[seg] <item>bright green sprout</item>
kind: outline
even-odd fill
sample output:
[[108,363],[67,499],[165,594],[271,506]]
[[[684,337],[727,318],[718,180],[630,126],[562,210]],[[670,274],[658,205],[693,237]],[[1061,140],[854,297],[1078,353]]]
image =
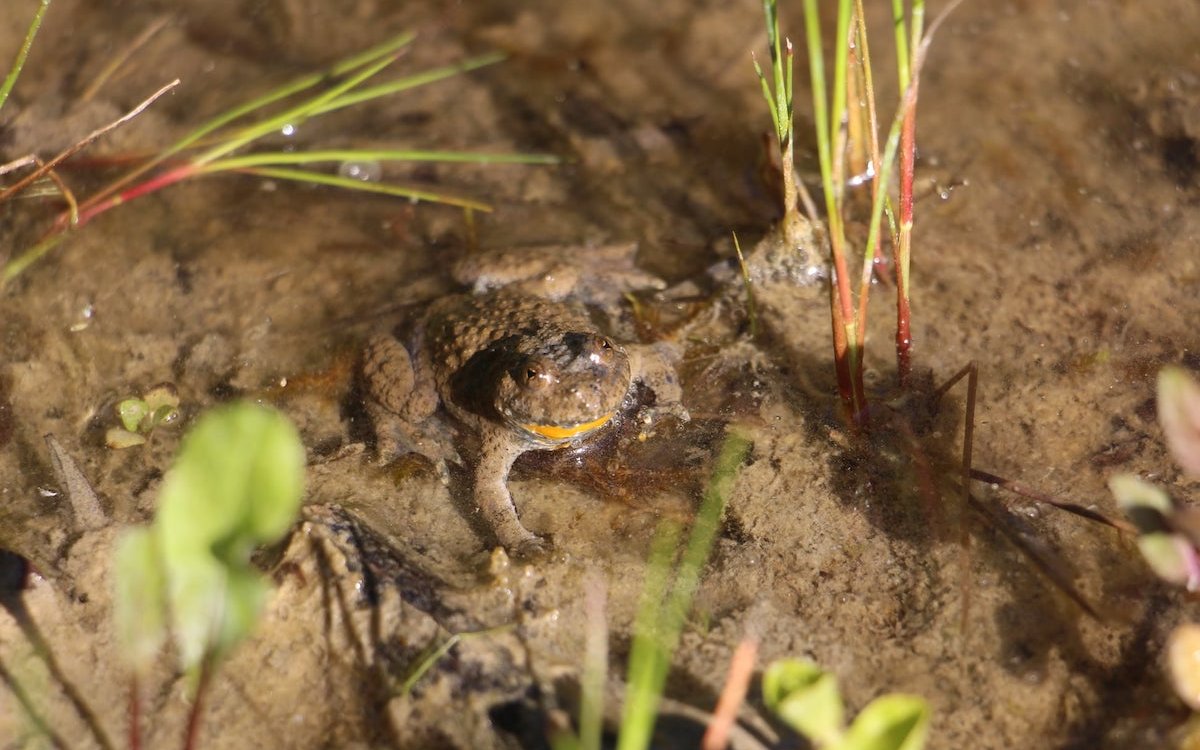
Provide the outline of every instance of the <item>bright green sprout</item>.
[[861,711],[848,728],[844,724],[844,706],[835,676],[810,662],[796,659],[784,659],[772,663],[763,675],[763,698],[768,708],[788,726],[807,737],[817,750],[922,750],[926,741],[930,710],[923,698],[902,694],[888,694],[874,700]]

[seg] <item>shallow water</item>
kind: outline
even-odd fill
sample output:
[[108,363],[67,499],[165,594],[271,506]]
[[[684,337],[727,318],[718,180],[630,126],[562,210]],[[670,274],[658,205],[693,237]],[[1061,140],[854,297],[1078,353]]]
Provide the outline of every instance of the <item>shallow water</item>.
[[[259,635],[218,674],[202,733],[211,746],[531,746],[550,696],[581,662],[584,572],[598,568],[608,580],[613,675],[621,674],[646,548],[660,517],[688,517],[722,421],[733,417],[754,434],[754,454],[741,475],[668,687],[672,699],[711,709],[732,651],[750,621],[762,631],[761,664],[786,655],[811,657],[836,672],[853,710],[887,690],[924,694],[935,708],[930,747],[1159,747],[1188,716],[1162,679],[1161,645],[1172,624],[1197,617],[1195,604],[1153,581],[1130,544],[1107,529],[976,485],[979,500],[1009,507],[1010,521],[967,512],[970,556],[960,546],[954,482],[961,390],[916,444],[898,439],[863,455],[850,449],[837,421],[824,294],[784,294],[766,311],[767,343],[743,350],[760,368],[711,366],[731,330],[726,315],[692,329],[684,373],[693,423],[640,445],[619,444],[583,470],[568,460],[528,460],[510,484],[527,525],[552,535],[565,557],[528,569],[495,570],[468,504],[419,460],[379,469],[367,457],[338,451],[367,437],[350,375],[359,344],[465,248],[637,240],[641,265],[675,283],[696,280],[729,251],[731,230],[749,247],[777,219],[759,140],[770,126],[748,56],[765,45],[757,3],[397,4],[376,0],[120,4],[56,0],[3,122],[2,154],[50,153],[179,76],[181,88],[87,152],[103,157],[154,150],[225,106],[411,28],[420,34],[399,65],[409,72],[498,49],[507,62],[305,125],[281,143],[299,148],[357,146],[543,152],[565,157],[560,167],[388,165],[387,180],[418,182],[491,202],[469,225],[460,210],[229,175],[195,180],[115,209],[88,226],[0,293],[0,544],[31,558],[43,576],[24,597],[64,669],[112,737],[124,738],[124,702],[108,624],[107,561],[113,530],[74,535],[41,438],[51,432],[77,460],[117,524],[146,520],[180,430],[161,430],[146,448],[112,452],[102,445],[113,402],[164,380],[177,385],[188,415],[235,394],[272,401],[298,422],[310,453],[310,520],[281,553],[280,592]],[[921,85],[914,296],[916,359],[938,382],[972,360],[980,366],[975,465],[1113,515],[1104,480],[1118,470],[1151,475],[1185,499],[1192,490],[1165,453],[1152,406],[1154,372],[1167,362],[1197,369],[1200,93],[1199,6],[1189,0],[1139,2],[965,2],[934,41]],[[95,741],[7,617],[0,616],[0,661],[38,687],[35,701],[74,748]],[[163,667],[148,701],[149,747],[178,741],[184,687]],[[4,207],[2,255],[30,245],[58,206],[26,198]],[[517,622],[519,626],[465,640],[406,696],[393,691],[431,640]],[[1092,617],[1048,582],[1005,531],[1046,548],[1103,620]],[[881,390],[893,379],[889,298],[878,290],[868,363]],[[84,104],[77,101],[128,41],[162,17],[166,25]],[[931,508],[913,488],[919,456],[943,479],[946,509]],[[12,701],[0,703],[4,746],[36,746]],[[63,172],[82,195],[105,177],[94,164]],[[15,49],[26,15],[0,18],[0,51]],[[365,600],[357,589],[365,565],[383,585]],[[786,4],[783,25],[799,38],[800,7]],[[800,169],[811,181],[816,164],[804,135]]]

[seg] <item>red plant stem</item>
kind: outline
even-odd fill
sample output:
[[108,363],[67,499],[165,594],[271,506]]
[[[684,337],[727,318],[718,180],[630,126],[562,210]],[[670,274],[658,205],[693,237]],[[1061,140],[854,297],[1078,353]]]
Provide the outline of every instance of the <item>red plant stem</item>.
[[849,344],[846,334],[842,309],[838,299],[840,295],[839,288],[831,283],[830,291],[832,330],[835,358],[835,369],[837,377],[839,392],[842,402],[845,420],[849,424],[853,424],[853,418],[856,411],[854,400],[853,383],[849,358]]
[[896,349],[898,378],[901,388],[910,386],[912,374],[912,350],[911,313],[909,293],[909,265],[913,219],[913,187],[915,164],[915,123],[918,81],[915,64],[910,96],[906,98],[906,109],[901,131],[899,175],[900,188],[899,203],[899,242],[895,251],[894,259],[897,275],[897,308]]
[[[199,173],[196,165],[189,163],[169,170],[147,180],[129,189],[97,203],[85,202],[81,207],[78,221],[74,228],[80,228],[92,219],[108,210],[124,203],[174,184]],[[69,217],[65,215],[59,218],[60,226],[65,224]]]
[[196,750],[199,733],[200,717],[202,713],[205,694],[210,679],[211,669],[211,656],[207,656],[201,661],[199,678],[193,703],[189,713],[184,743],[184,750]]
[[748,635],[738,644],[732,657],[729,672],[711,720],[703,737],[701,746],[702,750],[723,750],[729,745],[729,733],[736,720],[738,710],[745,699],[753,674],[759,644],[757,638]]
[[140,720],[140,697],[138,677],[136,671],[131,677],[130,681],[128,714],[129,724],[129,750],[140,750],[141,745]]

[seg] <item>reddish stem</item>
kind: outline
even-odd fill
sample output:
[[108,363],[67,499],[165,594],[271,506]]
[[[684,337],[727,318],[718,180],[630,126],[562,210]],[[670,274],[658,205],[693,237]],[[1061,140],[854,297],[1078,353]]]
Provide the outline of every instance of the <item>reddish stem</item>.
[[843,311],[838,299],[839,291],[838,287],[830,284],[832,329],[835,358],[835,369],[837,377],[839,392],[842,402],[845,420],[849,424],[855,424],[854,418],[856,411],[854,388],[849,359],[849,344],[846,334],[844,323]]
[[206,690],[209,683],[211,671],[210,667],[211,657],[207,656],[201,661],[199,676],[194,700],[189,713],[184,744],[184,750],[194,750],[197,746],[200,722]]
[[140,750],[140,742],[141,738],[140,729],[140,697],[138,677],[136,671],[131,678],[130,684],[128,714],[129,724],[129,750]]
[[900,188],[899,202],[900,240],[895,252],[895,262],[897,273],[897,313],[896,346],[898,377],[901,388],[907,388],[911,382],[912,370],[912,352],[911,313],[909,294],[909,262],[913,221],[913,187],[915,164],[915,122],[918,80],[914,72],[911,95],[908,99],[901,132],[899,176]]
[[745,699],[753,674],[759,643],[757,638],[748,635],[738,644],[732,657],[728,675],[708,727],[703,737],[701,745],[702,750],[723,750],[728,747],[731,730],[736,721],[738,711]]
[[[166,171],[132,187],[97,203],[86,202],[81,206],[78,222],[74,228],[79,229],[97,216],[112,208],[181,181],[198,173],[196,165],[189,163]],[[63,214],[58,221],[60,226],[65,224],[70,218]]]

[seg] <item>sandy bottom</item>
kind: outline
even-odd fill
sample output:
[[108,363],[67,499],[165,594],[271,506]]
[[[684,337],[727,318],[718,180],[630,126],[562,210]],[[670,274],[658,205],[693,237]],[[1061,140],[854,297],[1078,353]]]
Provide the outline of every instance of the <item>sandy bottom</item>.
[[[275,403],[299,425],[311,458],[304,521],[264,562],[278,586],[259,631],[214,677],[200,733],[205,747],[542,747],[546,720],[569,712],[583,652],[585,579],[605,581],[613,692],[619,692],[646,552],[661,519],[689,520],[726,424],[754,439],[667,685],[673,715],[659,746],[695,747],[695,710],[711,710],[735,645],[750,628],[761,636],[760,666],[783,656],[808,656],[836,672],[852,711],[885,691],[920,693],[934,708],[930,748],[1162,747],[1188,716],[1163,679],[1161,646],[1173,624],[1200,617],[1195,603],[1154,581],[1127,540],[1108,529],[975,483],[976,507],[965,509],[957,465],[965,400],[961,385],[935,410],[881,409],[872,441],[856,441],[838,420],[825,291],[774,284],[762,287],[763,337],[746,341],[741,297],[713,285],[706,270],[730,255],[732,230],[750,247],[778,218],[761,140],[770,127],[748,56],[765,48],[758,4],[689,2],[402,4],[373,0],[172,3],[57,0],[0,127],[3,157],[52,152],[179,76],[179,90],[88,152],[93,157],[152,152],[230,104],[410,28],[420,34],[398,66],[411,72],[500,49],[505,63],[306,124],[276,145],[539,151],[564,157],[561,166],[388,165],[385,177],[486,200],[495,209],[466,221],[461,210],[230,175],[194,180],[102,215],[0,293],[0,545],[31,560],[38,573],[23,592],[6,591],[0,622],[0,747],[45,747],[13,688],[16,684],[66,747],[126,746],[127,675],[117,659],[110,622],[109,559],[120,526],[147,521],[182,429],[161,429],[145,447],[113,452],[103,444],[116,400],[166,380],[178,387],[188,417],[234,396]],[[1199,6],[1191,0],[1130,3],[1019,0],[964,3],[934,41],[921,87],[914,289],[916,361],[933,383],[977,362],[976,466],[1114,516],[1105,479],[1118,470],[1152,476],[1185,499],[1191,490],[1165,452],[1154,416],[1153,374],[1167,362],[1200,370],[1200,231]],[[699,293],[687,304],[646,301],[649,334],[681,338],[685,398],[694,418],[643,443],[619,439],[588,457],[528,457],[509,483],[527,525],[554,538],[560,555],[537,565],[502,564],[473,518],[461,472],[445,487],[421,459],[381,467],[353,447],[371,438],[351,377],[361,342],[420,297],[408,294],[470,248],[638,241],[641,267]],[[142,688],[147,748],[179,743],[188,706],[186,686],[166,661]],[[96,488],[111,525],[81,532],[52,473],[44,435],[53,433]],[[890,290],[876,287],[868,364],[880,405],[894,380]],[[59,206],[24,198],[3,207],[0,258],[31,245]],[[87,101],[81,101],[101,70],[158,18],[167,24]],[[801,171],[812,184],[816,171],[804,104],[798,124]],[[430,650],[455,634],[467,634],[410,687],[405,684]],[[16,49],[27,15],[0,18],[0,55]],[[106,176],[94,163],[63,175],[84,196]],[[764,737],[762,698],[753,690],[743,716]],[[1053,585],[1039,563],[1070,584],[1093,614]],[[886,19],[877,16],[876,59],[887,60]],[[786,6],[784,27],[800,38],[799,7]]]

